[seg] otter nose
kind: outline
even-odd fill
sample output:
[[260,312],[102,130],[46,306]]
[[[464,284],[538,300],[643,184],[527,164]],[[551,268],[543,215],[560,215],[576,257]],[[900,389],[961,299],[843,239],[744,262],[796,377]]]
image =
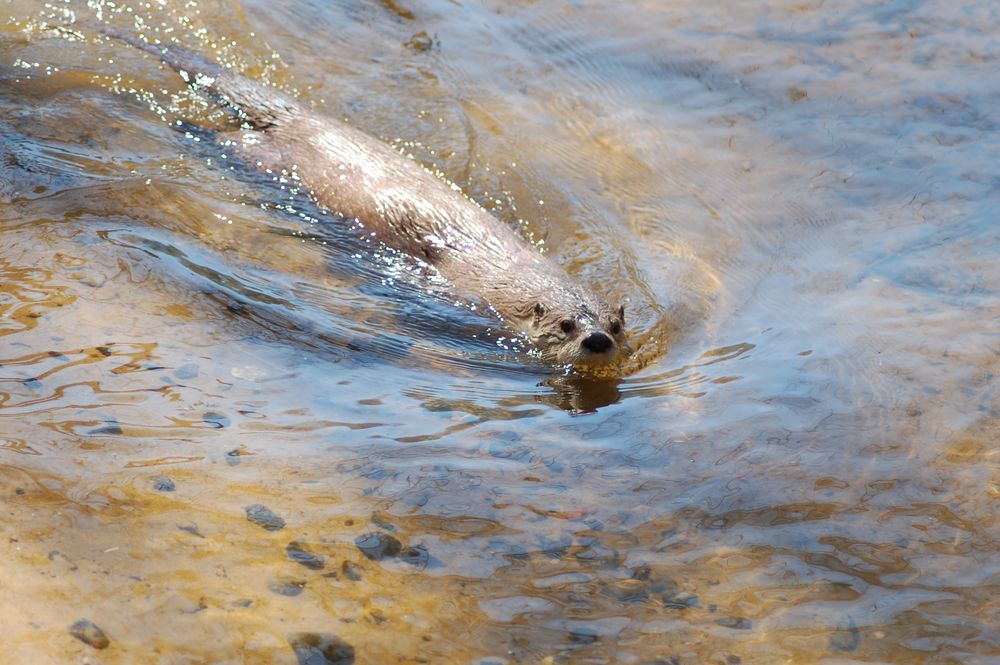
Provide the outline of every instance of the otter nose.
[[603,332],[599,331],[595,331],[585,338],[581,344],[584,349],[594,353],[602,353],[610,349],[613,343],[610,337]]

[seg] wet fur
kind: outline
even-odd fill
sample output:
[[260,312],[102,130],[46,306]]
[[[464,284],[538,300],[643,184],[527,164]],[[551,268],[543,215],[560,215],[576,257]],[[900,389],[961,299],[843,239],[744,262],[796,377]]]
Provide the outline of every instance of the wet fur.
[[[370,230],[380,242],[426,261],[460,290],[489,304],[498,315],[525,333],[542,353],[554,361],[582,366],[605,365],[619,358],[625,347],[623,307],[613,307],[569,276],[562,268],[538,252],[511,229],[469,199],[455,185],[450,185],[382,142],[342,122],[315,115],[281,93],[217,65],[177,45],[153,45],[134,36],[108,30],[104,33],[155,55],[180,73],[191,86],[216,96],[239,112],[247,129],[226,134],[222,141],[250,164],[298,179],[320,205]],[[596,330],[607,334],[614,344],[604,353],[591,353],[581,346],[581,341]],[[573,331],[565,332],[566,321],[573,321]]]

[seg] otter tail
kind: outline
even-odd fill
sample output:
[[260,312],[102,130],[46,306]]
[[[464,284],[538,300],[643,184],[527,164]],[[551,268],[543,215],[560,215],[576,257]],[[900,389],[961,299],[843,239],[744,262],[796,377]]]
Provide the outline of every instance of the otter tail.
[[177,72],[194,89],[207,91],[218,97],[221,101],[237,110],[250,125],[259,130],[279,124],[282,120],[298,113],[298,107],[295,102],[284,97],[279,91],[247,78],[206,59],[194,52],[174,44],[155,45],[137,36],[102,26],[101,33],[154,55]]

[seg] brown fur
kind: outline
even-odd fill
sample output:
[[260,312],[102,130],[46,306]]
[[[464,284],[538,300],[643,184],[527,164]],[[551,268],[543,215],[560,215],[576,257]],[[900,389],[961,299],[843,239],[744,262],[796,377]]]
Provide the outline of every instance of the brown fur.
[[542,353],[557,362],[588,366],[605,365],[619,358],[626,344],[623,307],[613,307],[567,274],[564,270],[451,185],[382,142],[342,122],[311,113],[281,93],[221,67],[175,45],[155,46],[134,36],[107,31],[109,35],[151,53],[181,73],[190,85],[216,95],[241,113],[248,129],[226,135],[225,142],[249,163],[265,170],[292,172],[320,205],[364,226],[382,243],[426,261],[460,291],[487,302],[499,316],[526,334]]

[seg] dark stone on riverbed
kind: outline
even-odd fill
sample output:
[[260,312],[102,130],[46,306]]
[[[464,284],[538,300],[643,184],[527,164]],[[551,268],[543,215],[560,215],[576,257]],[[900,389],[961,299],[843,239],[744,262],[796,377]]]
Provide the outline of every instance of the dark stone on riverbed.
[[664,594],[663,599],[664,607],[672,609],[685,610],[698,604],[698,597],[694,594],[687,592],[682,591],[678,592]]
[[168,477],[160,474],[153,479],[153,489],[160,492],[173,492],[176,490],[176,486],[173,480]]
[[648,600],[650,596],[643,581],[632,578],[613,581],[608,584],[603,592],[607,595],[619,602],[627,603],[642,602]]
[[596,630],[592,628],[584,626],[579,626],[570,630],[569,635],[571,644],[575,646],[583,646],[591,644],[598,641],[599,637]]
[[282,576],[273,580],[268,583],[268,589],[274,593],[290,597],[300,595],[307,584],[305,580],[284,576]]
[[378,532],[372,532],[358,537],[354,540],[356,545],[365,557],[375,561],[379,561],[387,557],[393,557],[400,553],[402,546],[399,540],[393,536],[389,534]]
[[647,564],[639,564],[631,569],[631,577],[634,579],[646,581],[650,580],[652,575],[652,568]]
[[350,665],[354,663],[355,657],[354,648],[350,645],[332,634],[326,633],[298,633],[287,636],[287,640],[294,651],[300,665]]
[[396,526],[386,521],[381,519],[378,515],[372,515],[371,522],[376,526],[380,528],[390,532],[394,532],[398,530]]
[[202,416],[202,420],[207,424],[219,429],[227,427],[231,424],[231,420],[226,415],[210,411],[204,413]]
[[101,425],[89,431],[85,432],[85,434],[90,436],[105,435],[112,435],[117,436],[123,434],[123,430],[120,425],[117,419],[112,416],[109,416],[104,418]]
[[104,649],[109,646],[110,641],[106,634],[95,624],[89,620],[85,619],[80,619],[70,626],[70,631],[71,635],[76,638],[94,648],[99,649]]
[[204,534],[201,533],[198,526],[194,523],[190,523],[186,525],[180,524],[176,525],[178,529],[200,538],[205,538]]
[[598,566],[610,569],[616,568],[620,565],[621,557],[616,549],[608,547],[593,539],[593,542],[587,543],[579,543],[583,546],[574,552],[574,556],[579,560],[590,566]]
[[351,581],[360,581],[362,578],[362,568],[353,562],[345,560],[342,564],[342,571],[344,576]]
[[254,504],[246,507],[246,516],[249,521],[269,531],[276,531],[281,529],[286,525],[285,520],[280,517],[264,505],[260,504]]
[[226,452],[224,458],[228,466],[236,466],[242,463],[242,457],[250,454],[245,447],[241,445],[241,446]]
[[715,620],[715,623],[721,626],[733,629],[742,630],[750,630],[752,627],[752,622],[748,619],[742,617],[730,616],[725,617],[721,617]]
[[404,548],[400,553],[399,558],[406,563],[421,569],[427,568],[431,558],[426,547],[421,545]]
[[320,570],[324,568],[325,564],[325,556],[312,552],[307,545],[298,541],[293,541],[286,546],[286,554],[290,560],[300,564],[312,570]]

